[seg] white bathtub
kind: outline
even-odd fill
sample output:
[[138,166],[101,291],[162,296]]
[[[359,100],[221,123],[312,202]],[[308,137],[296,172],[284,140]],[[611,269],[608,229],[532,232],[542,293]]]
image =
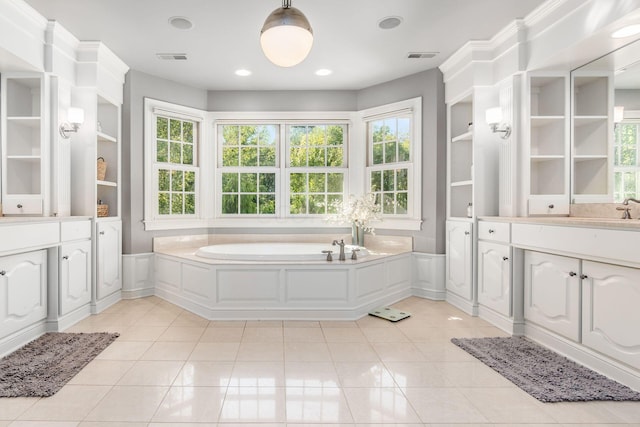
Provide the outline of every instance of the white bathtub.
[[[241,243],[219,244],[202,247],[196,251],[196,255],[205,258],[227,260],[250,261],[319,261],[326,260],[327,255],[321,251],[333,251],[333,260],[338,262],[339,252],[339,246],[334,246],[329,243],[276,243],[264,242],[262,243]],[[357,253],[358,259],[366,257],[369,253],[365,248],[351,245],[345,245],[345,250],[346,258],[350,259],[353,249],[360,249]]]

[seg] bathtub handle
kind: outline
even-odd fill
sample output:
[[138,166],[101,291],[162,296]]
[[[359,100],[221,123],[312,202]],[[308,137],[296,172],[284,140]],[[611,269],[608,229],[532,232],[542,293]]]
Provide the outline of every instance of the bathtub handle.
[[331,262],[329,261],[333,261],[333,259],[332,255],[333,251],[329,250],[323,250],[322,253],[326,253],[327,255],[326,261]]
[[360,250],[360,249],[353,248],[352,251],[351,260],[357,260],[357,252],[361,251]]

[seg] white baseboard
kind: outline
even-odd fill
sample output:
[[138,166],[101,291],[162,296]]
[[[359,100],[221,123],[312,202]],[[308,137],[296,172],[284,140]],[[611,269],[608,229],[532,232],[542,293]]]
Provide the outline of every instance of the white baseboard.
[[451,292],[446,292],[446,302],[458,308],[464,312],[472,316],[478,316],[478,305],[472,301],[470,301]]
[[478,316],[495,326],[513,336],[520,336],[524,335],[524,322],[515,321],[514,319],[503,315],[479,304],[478,309]]
[[122,295],[121,291],[118,291],[106,297],[91,304],[91,314],[97,314],[101,312],[120,301],[122,299]]
[[47,327],[48,331],[58,332],[63,331],[89,316],[92,314],[91,307],[89,303],[59,318],[55,321],[47,321]]
[[446,300],[445,275],[445,254],[430,254],[413,252],[412,295],[434,300]]
[[0,358],[12,352],[47,332],[47,326],[46,321],[42,321],[23,329],[0,340]]

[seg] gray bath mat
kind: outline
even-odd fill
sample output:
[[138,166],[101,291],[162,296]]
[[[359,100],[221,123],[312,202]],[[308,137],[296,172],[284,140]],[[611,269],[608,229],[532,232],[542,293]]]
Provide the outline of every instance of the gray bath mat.
[[411,313],[404,311],[399,310],[389,307],[380,307],[372,310],[367,314],[374,316],[379,317],[392,322],[396,322],[411,316]]
[[640,394],[631,389],[524,338],[516,337],[498,338],[455,338],[451,341],[505,377],[526,392],[542,402],[585,401],[640,401]]
[[53,395],[61,388],[87,364],[120,335],[116,333],[47,333],[0,360],[0,397],[47,397]]

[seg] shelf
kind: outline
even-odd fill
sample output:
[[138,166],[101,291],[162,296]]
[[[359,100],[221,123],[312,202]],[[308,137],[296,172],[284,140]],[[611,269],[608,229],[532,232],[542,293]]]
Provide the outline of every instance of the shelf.
[[40,117],[30,116],[16,116],[12,117],[7,117],[7,123],[14,123],[23,126],[33,128],[39,128],[41,120]]
[[107,134],[101,132],[97,132],[97,135],[98,141],[105,142],[110,142],[117,143],[117,138]]
[[7,160],[11,160],[30,161],[39,161],[42,157],[38,155],[8,155],[6,156]]
[[541,127],[553,124],[560,123],[565,119],[565,116],[531,116],[530,121],[531,119],[531,127]]
[[573,158],[574,162],[580,162],[598,160],[607,160],[609,156],[605,155],[574,155]]
[[464,180],[466,181],[461,181],[451,182],[451,187],[458,187],[469,186],[473,185],[473,181],[471,180]]
[[583,115],[579,116],[574,116],[574,125],[577,126],[581,126],[593,123],[600,122],[608,120],[608,116],[604,115]]
[[453,143],[461,141],[471,141],[472,139],[472,135],[473,135],[472,131],[467,131],[469,132],[466,132],[453,138],[452,138],[451,142]]
[[533,162],[540,162],[557,160],[561,160],[565,158],[565,156],[563,155],[531,155],[529,159]]
[[97,180],[96,183],[96,185],[110,187],[117,187],[117,183],[116,182],[106,181]]

